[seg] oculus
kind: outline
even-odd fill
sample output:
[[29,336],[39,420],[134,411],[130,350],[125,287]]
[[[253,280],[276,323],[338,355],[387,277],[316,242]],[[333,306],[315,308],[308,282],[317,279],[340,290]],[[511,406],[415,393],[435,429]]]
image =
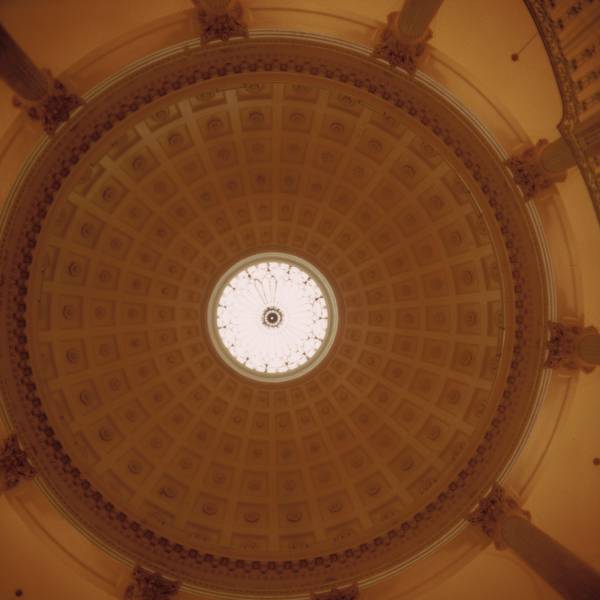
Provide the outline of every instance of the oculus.
[[324,358],[334,339],[338,318],[334,292],[324,276],[312,265],[296,256],[280,253],[263,253],[246,258],[232,266],[219,280],[209,301],[208,314],[209,333],[216,349],[225,362],[237,371],[253,379],[269,381],[286,381],[300,376],[312,369]]

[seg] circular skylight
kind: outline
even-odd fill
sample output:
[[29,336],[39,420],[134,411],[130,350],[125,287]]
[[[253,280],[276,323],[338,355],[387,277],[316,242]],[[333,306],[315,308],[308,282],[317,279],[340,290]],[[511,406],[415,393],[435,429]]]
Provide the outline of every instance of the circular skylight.
[[316,366],[330,347],[337,325],[337,313],[333,292],[321,273],[302,259],[287,254],[271,253],[252,256],[234,265],[220,280],[210,299],[208,320],[211,337],[222,357],[235,369],[254,379],[269,380],[286,380],[300,376]]

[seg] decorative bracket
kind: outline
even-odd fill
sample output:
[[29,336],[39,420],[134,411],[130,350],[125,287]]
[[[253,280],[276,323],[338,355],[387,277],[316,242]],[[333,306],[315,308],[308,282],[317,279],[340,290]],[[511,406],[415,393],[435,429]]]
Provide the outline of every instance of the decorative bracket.
[[597,365],[595,361],[600,360],[600,335],[596,327],[591,326],[585,327],[555,322],[549,322],[550,336],[547,343],[548,355],[543,366],[554,369],[564,369],[572,371],[580,370],[585,373],[591,373]]
[[133,572],[133,576],[134,582],[127,587],[124,596],[124,600],[171,600],[177,593],[180,586],[179,582],[167,579],[156,573],[144,569],[140,566],[136,566]]
[[24,479],[32,479],[36,474],[36,469],[29,463],[26,452],[22,450],[18,442],[17,436],[13,434],[6,439],[0,452],[0,472],[2,476],[2,481],[0,481],[0,490],[9,490],[14,488]]
[[245,12],[239,0],[193,0],[198,12],[198,21],[200,25],[200,36],[204,44],[216,40],[226,41],[234,37],[248,37],[248,29],[245,20]]

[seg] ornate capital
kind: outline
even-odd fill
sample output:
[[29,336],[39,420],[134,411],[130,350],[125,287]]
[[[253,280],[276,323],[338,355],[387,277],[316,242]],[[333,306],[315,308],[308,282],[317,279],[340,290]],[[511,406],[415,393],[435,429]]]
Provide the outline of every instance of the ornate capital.
[[520,153],[508,159],[506,163],[511,172],[516,183],[520,188],[527,200],[531,199],[537,196],[544,190],[556,183],[566,180],[566,171],[550,171],[544,168],[541,158],[543,152],[548,145],[548,141],[544,139],[538,141],[535,146],[530,146]]
[[0,481],[0,490],[9,490],[16,487],[22,479],[32,479],[36,474],[36,469],[28,462],[27,455],[19,445],[16,435],[11,435],[4,441],[2,449],[0,452],[0,473],[2,477],[2,481]]
[[498,550],[506,547],[501,535],[500,524],[502,519],[509,516],[516,516],[530,520],[530,513],[522,509],[516,500],[511,496],[498,484],[494,484],[489,494],[480,501],[477,509],[470,514],[467,518],[470,523],[480,526],[484,533],[493,540]]
[[74,110],[83,104],[82,99],[78,96],[69,92],[63,83],[58,80],[52,78],[50,73],[46,72],[48,84],[46,95],[39,100],[33,101],[26,100],[17,96],[13,96],[13,104],[23,110],[28,117],[34,121],[40,122],[45,132],[49,135],[53,134],[59,125],[67,121]]
[[163,578],[160,574],[148,571],[137,565],[133,572],[133,576],[134,582],[129,585],[125,591],[124,600],[171,600],[177,593],[179,589],[179,582],[174,581]]
[[359,585],[355,584],[351,586],[342,590],[337,589],[333,589],[330,591],[317,594],[311,594],[311,600],[357,600],[359,596],[359,591],[358,586]]
[[194,3],[198,10],[198,21],[200,25],[200,35],[203,42],[206,43],[216,40],[226,41],[233,37],[248,37],[248,29],[245,20],[244,10],[239,0],[193,0]]
[[388,15],[386,27],[380,32],[372,54],[376,58],[380,58],[390,63],[391,65],[399,67],[407,71],[410,75],[414,75],[419,65],[425,57],[425,53],[427,42],[432,36],[432,31],[428,28],[420,37],[406,37],[400,32],[399,23],[401,16],[401,12],[397,11]]
[[[550,337],[547,343],[548,356],[544,364],[545,367],[556,369],[564,369],[572,371],[580,370],[586,373],[592,372],[598,363],[597,349],[600,344],[600,334],[594,326],[583,327],[555,322],[549,322]],[[593,352],[593,345],[596,345],[596,352]]]

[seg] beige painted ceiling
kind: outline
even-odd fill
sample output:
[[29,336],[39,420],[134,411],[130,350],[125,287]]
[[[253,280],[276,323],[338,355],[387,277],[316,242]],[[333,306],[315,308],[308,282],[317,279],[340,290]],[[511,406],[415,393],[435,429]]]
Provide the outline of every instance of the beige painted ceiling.
[[[181,514],[171,507],[185,505],[177,529],[198,507],[202,516],[201,535],[217,531],[214,548],[243,550],[240,540],[265,543],[266,552],[281,552],[289,536],[288,519],[248,522],[241,507],[257,508],[268,503],[242,485],[260,471],[279,501],[276,475],[296,470],[304,487],[302,501],[312,522],[305,539],[321,549],[323,536],[352,522],[358,523],[355,539],[377,533],[378,496],[390,499],[390,487],[383,486],[374,498],[359,487],[364,478],[352,474],[333,426],[342,421],[351,433],[348,449],[361,448],[369,458],[363,477],[382,473],[384,482],[405,490],[399,509],[409,515],[417,494],[390,469],[391,454],[375,442],[386,429],[421,454],[423,467],[448,476],[453,464],[426,434],[428,419],[442,421],[442,435],[478,435],[467,419],[469,408],[461,404],[455,413],[443,406],[444,385],[454,380],[471,386],[469,390],[489,388],[492,375],[483,378],[484,360],[469,375],[456,368],[456,339],[426,321],[426,307],[447,307],[452,334],[461,333],[461,344],[477,344],[478,360],[497,343],[488,304],[502,301],[483,260],[497,251],[481,233],[487,231],[472,197],[462,204],[448,179],[457,171],[444,159],[432,165],[418,148],[427,136],[410,124],[404,134],[390,138],[403,149],[391,151],[383,167],[378,165],[362,188],[349,175],[352,160],[371,167],[377,154],[358,147],[363,133],[384,131],[373,122],[382,111],[369,106],[357,117],[331,99],[336,95],[326,86],[317,86],[317,99],[313,104],[297,99],[283,103],[286,85],[277,83],[268,97],[243,97],[248,86],[230,87],[216,106],[205,106],[187,97],[152,108],[111,136],[105,147],[96,149],[87,181],[79,190],[75,179],[86,179],[83,165],[70,182],[71,190],[54,207],[49,224],[65,210],[64,231],[44,229],[43,248],[54,247],[63,260],[70,252],[89,261],[84,285],[55,280],[40,281],[36,291],[51,301],[40,313],[40,337],[54,361],[56,376],[48,380],[48,392],[53,391],[51,416],[69,452],[86,466],[91,482],[106,495],[121,498],[137,519],[169,533],[169,513]],[[359,202],[351,203],[346,212],[334,205],[333,188],[344,188],[360,198],[368,193],[370,209],[376,184],[386,178],[395,184],[394,195],[406,201],[406,209],[391,211],[376,203],[377,223],[396,228],[399,250],[409,264],[407,272],[390,276],[388,263],[380,263],[387,279],[380,285],[365,285],[364,306],[352,309],[367,316],[365,323],[352,327],[362,332],[361,342],[349,341],[355,357],[343,357],[338,346],[331,358],[348,366],[336,376],[340,386],[351,387],[347,374],[352,370],[373,373],[358,357],[370,354],[390,358],[395,336],[413,340],[413,351],[393,355],[410,370],[405,385],[390,382],[379,363],[374,383],[402,393],[371,425],[360,425],[359,401],[348,406],[336,400],[330,422],[304,397],[303,401],[314,421],[304,430],[289,390],[283,408],[270,399],[275,393],[254,390],[251,400],[240,403],[242,383],[233,395],[212,393],[204,404],[175,392],[158,409],[132,390],[115,399],[96,378],[122,364],[127,379],[146,356],[165,356],[154,379],[172,388],[179,369],[196,368],[205,357],[211,360],[210,373],[223,369],[203,338],[203,298],[184,300],[185,292],[195,287],[191,277],[199,273],[209,285],[226,263],[256,248],[274,247],[276,227],[256,246],[242,243],[233,208],[246,203],[249,220],[246,229],[258,237],[262,226],[257,204],[264,200],[278,218],[283,195],[315,206],[315,219],[309,226],[299,223],[298,201],[293,202],[286,237],[306,230],[306,241],[292,250],[315,261],[336,281],[333,264],[319,257],[324,248],[343,257],[369,235],[357,218]],[[225,258],[204,252],[215,268],[203,274],[195,260],[180,255],[179,242],[183,239],[198,250],[191,222],[177,220],[177,208],[188,205],[213,238],[210,249],[222,248]],[[278,465],[277,444],[269,445],[267,469],[247,464],[249,442],[268,438],[256,430],[256,418],[264,415],[269,428],[268,439],[293,441],[296,451],[295,466]],[[391,315],[393,332],[379,349],[364,341],[381,331],[369,321],[368,289],[387,288],[389,298],[378,309]],[[411,382],[418,372],[439,373],[439,365],[425,356],[427,342],[436,340],[443,349],[443,374],[429,394],[419,394]],[[261,166],[245,145],[243,140],[264,141],[268,138],[279,175],[261,180]],[[454,266],[474,259],[482,287],[466,296],[457,293]],[[423,180],[412,189],[391,169],[394,162],[407,156],[425,168]],[[216,525],[195,501],[207,486],[212,500],[226,504],[227,529]],[[170,444],[167,453],[153,458],[140,447],[145,431],[162,430]],[[114,267],[120,274],[115,295],[91,283],[99,265]],[[82,341],[87,367],[70,375],[64,342]],[[352,132],[347,142],[338,142],[321,127],[328,113],[340,117]],[[283,104],[291,104],[310,116],[308,130],[292,132],[284,118]],[[428,265],[420,264],[414,242],[431,235],[442,254]],[[202,459],[192,477],[173,474],[178,456],[188,448]],[[104,329],[93,323],[92,302],[115,302],[114,321]],[[343,170],[332,177],[317,161],[317,147],[337,150]],[[439,185],[450,211],[438,218],[422,194],[431,185]],[[216,432],[210,443],[210,457],[194,448],[194,426],[202,421]],[[75,381],[88,381],[99,391],[87,414],[73,390]],[[117,457],[134,452],[149,475],[140,486],[124,461],[117,471]],[[150,238],[151,226],[159,220],[176,227],[179,233],[169,245]],[[226,132],[212,139],[200,119],[223,111]],[[147,304],[144,321],[131,325],[117,303]],[[456,222],[467,235],[467,247],[452,254],[451,236],[441,235]],[[210,477],[214,465],[234,471],[231,488],[223,492]],[[121,183],[111,209],[103,205],[100,188],[110,176]],[[282,153],[286,141],[307,140],[303,160],[295,163]],[[479,332],[465,331],[458,311],[468,303],[478,315]],[[149,182],[164,176],[175,184],[174,194],[161,202]],[[401,328],[397,313],[418,304],[418,329]],[[124,288],[129,273],[145,277],[150,287],[140,303],[140,292]],[[337,481],[328,488],[317,480],[313,466],[330,463]],[[209,150],[222,144],[234,149],[235,162],[223,167]],[[347,495],[342,519],[328,509],[329,490]],[[198,205],[199,196],[194,193],[204,185],[212,186],[217,202],[212,208]],[[417,419],[411,427],[392,417],[406,404],[416,407]],[[143,174],[133,164],[138,150],[143,154],[146,148],[157,163]],[[111,234],[117,232],[128,242],[124,259],[110,252]],[[399,299],[395,291],[404,280],[415,280],[415,301]],[[193,355],[195,339],[183,340],[184,330],[196,318],[202,353]],[[341,222],[330,237],[316,230],[328,213]],[[244,202],[226,190],[230,174],[237,175],[244,191]],[[264,112],[267,122],[254,129],[244,106]],[[425,280],[438,270],[445,289],[436,296]],[[174,319],[162,325],[151,306],[173,308]],[[322,197],[309,196],[309,182],[318,177],[326,184]],[[154,268],[141,264],[138,251],[145,247],[157,259]],[[297,173],[297,191],[285,191],[285,169]],[[178,288],[178,297],[164,300],[159,290],[164,283]],[[181,114],[162,122],[151,115],[172,107]],[[109,421],[115,438],[104,442],[99,436],[101,424]],[[247,411],[242,433],[234,429],[234,411]],[[198,168],[198,179],[185,181],[186,158]],[[180,407],[189,418],[180,429],[170,419]],[[342,229],[353,229],[355,244],[340,246]],[[167,348],[159,336],[166,330],[174,331],[178,341]],[[182,352],[183,362],[171,370],[167,362],[171,352]],[[229,233],[216,230],[219,211],[233,228]],[[102,341],[113,342],[113,358],[100,357]],[[224,448],[229,438],[241,449],[234,461]],[[322,439],[322,449],[312,459],[307,441]],[[136,356],[131,353],[134,336],[149,345]],[[424,228],[414,233],[406,218],[411,213]],[[128,129],[134,137],[120,147],[116,140]],[[289,430],[280,431],[278,416],[289,416]],[[221,417],[210,413],[216,399],[224,409]],[[171,262],[183,268],[180,279],[167,266]],[[310,251],[309,242],[320,239],[323,249]],[[177,488],[175,499],[164,493],[171,483]],[[187,504],[178,504],[177,494],[184,488]],[[541,503],[548,510],[558,506],[555,500]],[[235,237],[242,249],[226,246]],[[198,310],[198,317],[185,316],[185,311]],[[178,147],[177,134],[183,134],[183,147]],[[445,155],[433,142],[434,155]],[[134,410],[139,423],[128,422]],[[258,548],[247,545],[247,557]],[[262,407],[259,392],[269,399]],[[319,378],[319,393],[327,389]],[[360,282],[360,267],[353,268]],[[205,215],[215,219],[207,226]],[[38,368],[44,354],[37,354]]]
[[[323,47],[274,40],[235,44],[230,54],[202,51],[197,60],[223,81],[191,84],[189,70],[204,68],[184,54],[116,84],[109,103],[94,100],[69,130],[47,149],[21,190],[29,200],[15,203],[11,228],[26,247],[7,253],[17,274],[15,294],[27,300],[5,309],[26,313],[16,334],[14,397],[33,404],[33,412],[20,416],[24,404],[11,406],[15,421],[37,419],[57,454],[49,457],[28,432],[25,442],[68,511],[87,529],[121,552],[161,564],[188,581],[206,581],[210,556],[223,557],[241,577],[256,559],[275,568],[270,586],[313,586],[331,576],[341,581],[374,572],[415,555],[460,522],[472,503],[511,455],[533,405],[544,325],[541,274],[532,235],[499,161],[461,115],[424,86],[401,76],[384,87],[385,69],[380,74],[348,52],[337,50],[323,67]],[[285,251],[312,262],[331,281],[340,311],[340,324],[332,350],[318,368],[298,380],[270,385],[250,380],[222,363],[206,332],[206,307],[215,281],[242,257],[265,251]],[[303,52],[306,74],[270,73],[269,54],[295,65]],[[189,558],[184,566],[170,560],[183,548]],[[212,570],[224,588],[241,585]],[[255,55],[263,73],[245,74],[253,69]],[[359,90],[366,76],[370,92]],[[165,558],[155,558],[156,542]],[[303,566],[308,556],[318,568]]]

